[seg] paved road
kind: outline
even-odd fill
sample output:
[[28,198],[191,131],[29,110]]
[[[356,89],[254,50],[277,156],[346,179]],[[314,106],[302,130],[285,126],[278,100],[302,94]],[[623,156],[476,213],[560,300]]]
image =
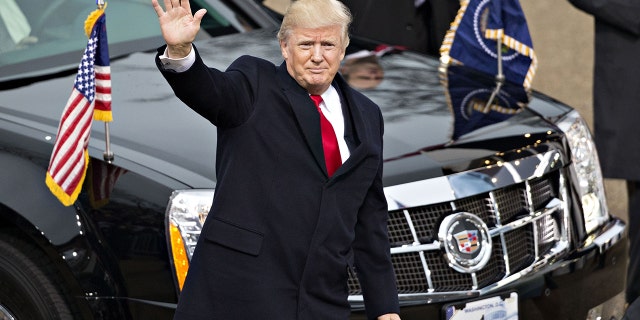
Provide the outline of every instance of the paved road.
[[[534,89],[547,93],[555,98],[576,108],[591,126],[593,122],[592,104],[593,46],[594,22],[592,17],[576,9],[567,0],[521,0],[521,4],[526,15],[535,50],[539,60],[539,67],[533,83]],[[626,191],[622,180],[606,180],[606,190],[610,211],[615,215],[627,219]]]

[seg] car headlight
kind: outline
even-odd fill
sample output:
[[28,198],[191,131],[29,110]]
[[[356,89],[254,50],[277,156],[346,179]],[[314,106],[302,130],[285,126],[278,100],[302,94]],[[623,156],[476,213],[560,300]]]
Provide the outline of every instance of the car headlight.
[[590,233],[607,221],[608,217],[608,212],[604,188],[604,184],[597,152],[595,144],[593,140],[588,126],[578,112],[574,110],[564,117],[557,123],[559,128],[565,133],[570,146],[572,162],[571,169],[578,182],[578,189],[581,199],[583,210],[586,232]]
[[169,244],[171,252],[171,257],[179,289],[181,290],[189,267],[189,263],[194,251],[200,235],[202,227],[211,207],[214,193],[214,189],[198,189],[196,190],[178,190],[173,192],[170,198],[167,210],[166,217],[167,234],[169,235]]

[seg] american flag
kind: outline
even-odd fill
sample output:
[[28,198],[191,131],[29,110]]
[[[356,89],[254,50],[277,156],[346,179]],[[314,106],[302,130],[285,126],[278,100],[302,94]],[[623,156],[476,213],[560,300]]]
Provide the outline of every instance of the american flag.
[[97,9],[87,19],[85,26],[89,39],[80,63],[70,97],[67,102],[61,118],[55,142],[46,176],[46,184],[54,195],[66,206],[73,204],[79,195],[86,173],[89,160],[87,148],[93,119],[105,121],[111,121],[111,81],[107,37],[104,9]]
[[87,184],[90,203],[93,208],[98,208],[104,206],[109,202],[111,194],[115,186],[118,179],[127,172],[127,170],[103,161],[94,158],[90,160],[87,175]]

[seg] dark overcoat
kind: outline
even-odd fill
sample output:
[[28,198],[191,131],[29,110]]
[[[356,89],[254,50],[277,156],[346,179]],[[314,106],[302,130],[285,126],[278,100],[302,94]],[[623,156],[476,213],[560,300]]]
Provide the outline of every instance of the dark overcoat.
[[445,35],[456,15],[460,5],[459,0],[427,0],[417,7],[415,0],[374,1],[368,0],[341,0],[352,12],[354,19],[350,29],[353,34],[372,39],[391,45],[403,46],[413,50],[438,56],[440,47]]
[[595,20],[595,50],[593,96],[594,133],[604,177],[640,181],[640,0],[569,0],[574,6],[594,16]]
[[628,192],[629,258],[626,293],[627,302],[632,303],[627,311],[624,319],[636,319],[636,315],[640,314],[640,301],[633,302],[640,293],[640,202],[640,134],[640,0],[570,0],[576,7],[594,16],[595,22],[594,114],[594,135],[603,171],[604,177],[628,180]]
[[345,120],[345,137],[352,156],[329,178],[325,169],[318,112],[308,94],[288,73],[285,62],[279,66],[259,58],[244,56],[236,60],[224,72],[207,67],[196,52],[196,62],[187,72],[177,73],[164,70],[158,57],[155,61],[178,98],[217,127],[218,135],[216,167],[217,184],[212,208],[204,225],[179,301],[176,319],[345,319],[349,316],[347,268],[354,265],[364,291],[367,314],[372,318],[384,313],[399,312],[394,272],[391,264],[387,231],[387,207],[381,181],[383,122],[379,108],[365,96],[349,88],[338,74],[333,84],[341,95]]

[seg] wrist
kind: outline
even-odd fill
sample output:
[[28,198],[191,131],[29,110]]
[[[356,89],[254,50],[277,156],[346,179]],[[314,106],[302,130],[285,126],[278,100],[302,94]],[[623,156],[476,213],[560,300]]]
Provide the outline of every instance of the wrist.
[[167,49],[166,51],[167,57],[174,59],[180,59],[185,57],[188,56],[192,49],[192,45],[193,44],[189,43],[188,44],[172,45],[167,45]]

